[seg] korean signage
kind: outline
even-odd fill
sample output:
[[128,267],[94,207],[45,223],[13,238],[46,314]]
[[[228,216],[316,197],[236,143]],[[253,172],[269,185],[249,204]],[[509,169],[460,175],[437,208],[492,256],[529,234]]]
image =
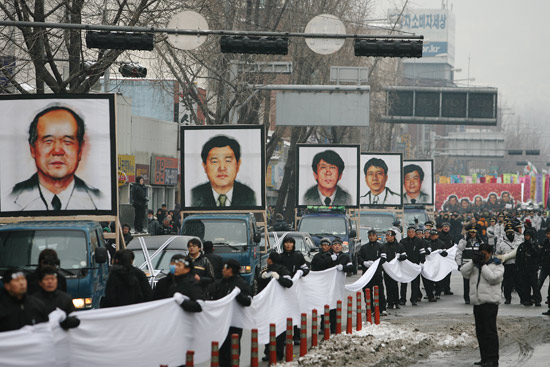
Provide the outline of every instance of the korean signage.
[[[424,36],[424,42],[422,59],[412,61],[406,60],[406,62],[426,63],[430,63],[442,61],[454,66],[454,44],[455,18],[453,13],[447,9],[412,9],[403,14],[400,20],[402,31],[408,32]],[[439,59],[434,60],[435,56]]]
[[177,185],[178,177],[178,159],[176,158],[157,156],[153,156],[152,159],[153,174],[151,178],[151,184],[156,185]]
[[135,156],[131,155],[120,155],[119,153],[118,158],[118,170],[123,172],[126,176],[127,177],[127,181],[126,182],[134,183],[135,181]]
[[136,164],[136,176],[140,176],[143,177],[145,185],[150,183],[150,167],[149,165],[141,164]]

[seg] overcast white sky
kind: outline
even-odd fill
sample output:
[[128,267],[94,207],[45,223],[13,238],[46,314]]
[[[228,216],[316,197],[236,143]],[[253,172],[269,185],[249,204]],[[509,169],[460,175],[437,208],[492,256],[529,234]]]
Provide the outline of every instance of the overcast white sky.
[[[499,89],[500,106],[511,108],[524,123],[536,123],[540,128],[544,127],[545,133],[550,134],[550,26],[547,21],[550,14],[550,0],[447,0],[456,17],[455,44],[455,68],[461,68],[462,72],[455,74],[455,79],[467,78],[468,69],[468,60],[470,56],[470,76],[476,79],[471,85],[495,87]],[[411,8],[426,9],[441,9],[442,0],[412,0],[408,2]],[[390,8],[403,4],[405,0],[377,0],[376,9],[378,17],[385,15]]]

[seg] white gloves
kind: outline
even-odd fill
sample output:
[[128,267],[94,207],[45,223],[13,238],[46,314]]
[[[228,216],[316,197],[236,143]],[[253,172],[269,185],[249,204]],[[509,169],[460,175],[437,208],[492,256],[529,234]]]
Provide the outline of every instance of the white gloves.
[[373,265],[374,261],[364,261],[363,264],[366,268],[368,268]]
[[265,272],[260,276],[264,279],[267,279],[271,277],[272,275],[272,273],[270,272]]
[[339,264],[336,266],[336,268],[338,271],[342,271],[343,269],[343,265]]
[[278,280],[280,276],[279,275],[277,272],[271,272],[271,274],[272,278]]
[[301,270],[297,270],[296,274],[298,275],[298,279],[299,278],[303,277],[303,271]]
[[337,255],[336,254],[332,254],[331,257],[332,260],[335,261],[337,260]]

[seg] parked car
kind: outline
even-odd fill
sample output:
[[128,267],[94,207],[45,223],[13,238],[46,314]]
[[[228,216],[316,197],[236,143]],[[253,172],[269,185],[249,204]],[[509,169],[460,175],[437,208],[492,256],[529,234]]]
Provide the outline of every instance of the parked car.
[[367,234],[368,230],[373,229],[377,232],[379,242],[385,242],[385,234],[388,230],[392,228],[393,224],[397,219],[396,214],[391,212],[376,212],[372,211],[366,212],[364,211],[360,213],[360,235],[361,243],[365,243],[368,242],[368,238]]
[[[305,232],[286,232],[280,231],[278,232],[269,232],[270,244],[272,249],[277,246],[280,246],[280,251],[283,251],[282,243],[286,237],[293,237],[296,242],[295,250],[302,253],[309,266],[313,257],[319,250],[319,249],[314,243],[312,238],[309,233]],[[262,238],[260,245],[263,250],[264,244],[264,239]]]
[[191,236],[158,235],[160,236],[147,236],[141,237],[144,241],[153,266],[153,274],[151,274],[151,270],[147,265],[145,257],[139,238],[135,238],[127,245],[127,249],[133,251],[135,256],[134,265],[144,271],[150,279],[154,274],[153,285],[160,279],[166,276],[169,272],[169,263],[173,255],[178,254],[188,255],[187,244],[189,240],[197,237]]
[[422,228],[424,223],[431,220],[425,209],[419,208],[405,208],[404,213],[404,219],[402,223],[404,227],[416,223],[415,219]]

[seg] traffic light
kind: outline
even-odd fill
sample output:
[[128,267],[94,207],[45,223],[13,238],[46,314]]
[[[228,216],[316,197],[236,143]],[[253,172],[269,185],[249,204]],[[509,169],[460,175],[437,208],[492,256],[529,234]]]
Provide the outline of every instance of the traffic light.
[[540,155],[540,150],[536,149],[538,150],[525,150],[525,154],[528,155]]
[[153,50],[154,46],[154,35],[151,33],[126,33],[102,32],[88,31],[86,34],[86,44],[88,48],[108,49],[131,50]]
[[265,37],[243,36],[222,36],[219,41],[222,53],[262,54],[271,54],[288,55],[288,49],[289,41],[287,37]]
[[422,57],[423,44],[423,40],[412,40],[390,39],[355,39],[354,44],[355,56],[389,57],[411,57],[418,58]]
[[135,63],[124,63],[126,64],[122,64],[119,68],[119,71],[123,77],[144,78],[147,76],[147,68]]

